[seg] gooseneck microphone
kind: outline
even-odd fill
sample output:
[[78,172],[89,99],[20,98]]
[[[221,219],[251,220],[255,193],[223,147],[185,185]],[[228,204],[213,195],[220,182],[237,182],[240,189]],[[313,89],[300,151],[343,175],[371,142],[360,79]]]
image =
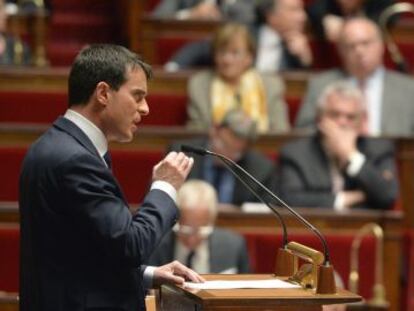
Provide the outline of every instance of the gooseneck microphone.
[[[220,158],[224,164],[229,170],[249,191],[260,201],[267,206],[274,212],[278,219],[282,227],[283,234],[282,241],[283,249],[288,243],[288,239],[287,230],[285,222],[279,212],[275,208],[253,189],[253,186],[248,182],[253,182],[254,184],[258,184],[264,187],[261,183],[241,167],[238,164],[222,155],[215,153],[205,149],[200,148],[187,145],[181,145],[181,151],[186,152],[192,153],[203,156],[208,155],[214,156]],[[248,177],[248,180],[243,179],[236,171],[236,170],[240,171],[244,175]]]
[[269,196],[279,204],[285,208],[316,235],[322,243],[324,256],[324,265],[329,265],[330,261],[330,255],[326,240],[320,231],[302,216],[276,195],[249,173],[239,165],[230,159],[220,154],[205,149],[187,145],[181,145],[181,151],[192,153],[203,156],[208,155],[213,156],[221,160],[224,164],[237,179],[251,191],[253,195],[270,208],[277,216],[282,226],[283,234],[283,246],[285,247],[288,242],[286,225],[283,219],[275,207],[264,199],[263,196],[258,194],[251,185],[251,183],[255,184]]

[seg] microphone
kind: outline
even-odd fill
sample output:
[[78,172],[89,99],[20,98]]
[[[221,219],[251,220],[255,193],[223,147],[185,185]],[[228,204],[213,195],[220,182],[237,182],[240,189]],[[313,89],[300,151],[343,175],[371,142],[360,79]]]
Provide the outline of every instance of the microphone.
[[[288,241],[286,225],[280,214],[273,205],[268,202],[260,195],[255,191],[249,183],[255,184],[274,200],[289,211],[293,215],[304,225],[314,233],[318,238],[320,240],[323,247],[324,260],[323,264],[326,266],[330,266],[330,255],[327,243],[325,238],[320,231],[302,216],[281,199],[254,177],[239,165],[223,155],[205,149],[187,145],[181,145],[181,150],[184,152],[188,152],[203,156],[210,155],[220,159],[235,177],[253,193],[259,200],[270,208],[277,216],[282,226],[283,232],[283,247],[286,247]],[[247,177],[247,180],[243,179]]]
[[[281,241],[284,249],[288,243],[287,230],[285,222],[279,212],[269,202],[265,201],[263,197],[257,193],[257,191],[253,189],[253,186],[249,184],[249,181],[264,187],[260,182],[241,167],[236,163],[225,157],[221,155],[202,148],[192,146],[188,145],[181,145],[181,151],[185,152],[192,153],[203,156],[208,155],[214,156],[220,158],[224,164],[237,179],[260,201],[267,206],[274,212],[278,219],[282,227],[283,236]],[[244,180],[235,170],[239,170],[251,180]]]

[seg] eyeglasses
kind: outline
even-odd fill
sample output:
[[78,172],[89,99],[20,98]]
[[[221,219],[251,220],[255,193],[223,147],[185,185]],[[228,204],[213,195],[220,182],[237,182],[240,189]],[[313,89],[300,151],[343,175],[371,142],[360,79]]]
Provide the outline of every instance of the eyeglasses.
[[180,234],[188,236],[195,235],[197,235],[201,237],[205,237],[209,236],[212,232],[213,230],[213,226],[204,226],[196,227],[184,225],[177,224],[173,227],[173,231]]
[[355,121],[359,119],[360,118],[360,114],[356,113],[344,113],[339,111],[333,110],[327,110],[325,113],[329,118],[334,119],[338,119],[342,117],[343,117],[350,121]]

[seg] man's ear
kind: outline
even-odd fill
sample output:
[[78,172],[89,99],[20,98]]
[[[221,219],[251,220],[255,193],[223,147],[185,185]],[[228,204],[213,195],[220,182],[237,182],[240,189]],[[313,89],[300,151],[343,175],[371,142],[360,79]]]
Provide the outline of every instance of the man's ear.
[[108,84],[108,83],[102,81],[97,84],[95,91],[97,101],[102,105],[106,106],[108,102],[110,94],[111,87]]

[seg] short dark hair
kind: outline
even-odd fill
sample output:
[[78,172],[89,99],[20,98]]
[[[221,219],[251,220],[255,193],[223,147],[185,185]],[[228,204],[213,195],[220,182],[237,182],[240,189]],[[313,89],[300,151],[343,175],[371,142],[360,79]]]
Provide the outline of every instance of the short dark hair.
[[270,12],[276,9],[277,5],[277,1],[273,0],[257,0],[256,4],[256,8],[258,19],[259,24],[266,24],[267,16]]
[[86,104],[89,100],[95,89],[97,84],[102,81],[108,83],[113,90],[118,90],[123,83],[127,80],[126,74],[128,70],[133,70],[140,67],[144,72],[148,80],[152,75],[151,67],[140,59],[138,55],[130,51],[126,48],[118,45],[106,44],[94,44],[82,49],[75,59],[70,72],[68,82],[68,88],[69,106]]

